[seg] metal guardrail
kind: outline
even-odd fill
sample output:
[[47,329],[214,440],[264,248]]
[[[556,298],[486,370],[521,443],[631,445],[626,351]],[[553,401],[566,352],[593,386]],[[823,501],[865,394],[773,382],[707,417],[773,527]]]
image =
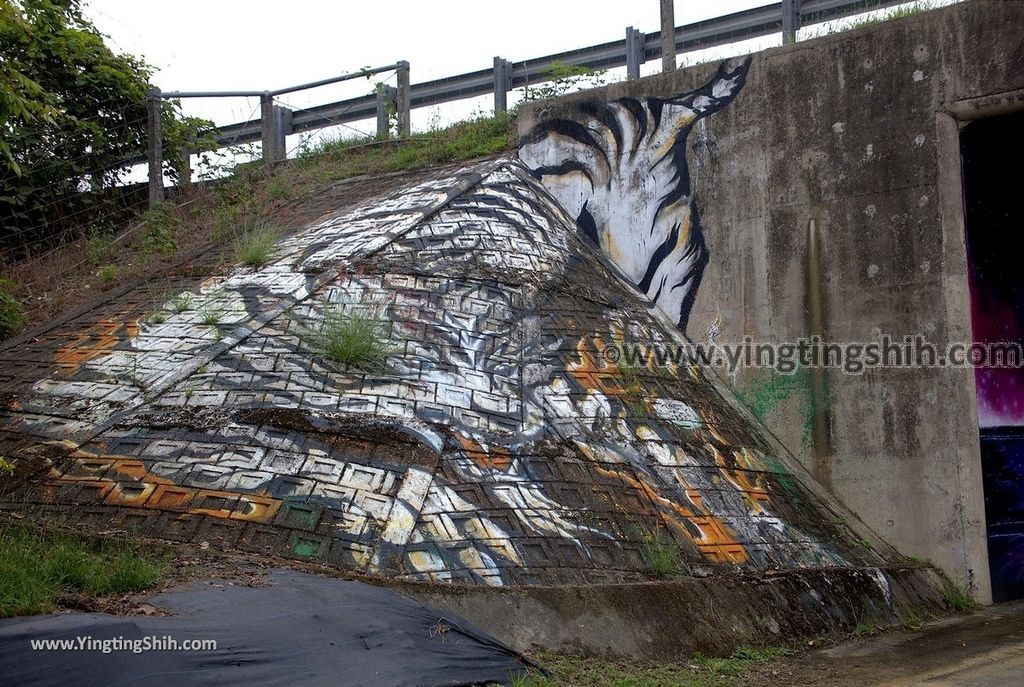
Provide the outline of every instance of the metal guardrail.
[[[414,84],[408,82],[408,62],[402,62],[275,91],[173,92],[158,94],[164,98],[242,96],[259,96],[264,101],[260,118],[218,127],[215,140],[222,146],[242,144],[262,140],[273,152],[263,156],[269,166],[283,157],[283,140],[286,135],[377,117],[379,136],[387,133],[384,109],[393,108],[398,114],[400,135],[408,135],[410,109],[494,94],[496,112],[506,111],[507,93],[513,89],[549,81],[552,68],[562,64],[591,69],[627,68],[627,78],[638,78],[640,64],[662,57],[661,32],[643,33],[628,26],[624,39],[517,62],[495,57],[493,67],[455,76]],[[680,26],[674,29],[675,53],[689,52],[782,32],[784,43],[794,43],[796,30],[800,27],[904,3],[908,0],[781,0],[767,5]],[[399,71],[399,88],[385,88],[377,93],[295,111],[273,105],[273,96],[391,70]],[[146,156],[128,159],[125,164],[136,164],[146,161]],[[151,197],[155,187],[151,173]],[[152,144],[148,159],[152,162]]]

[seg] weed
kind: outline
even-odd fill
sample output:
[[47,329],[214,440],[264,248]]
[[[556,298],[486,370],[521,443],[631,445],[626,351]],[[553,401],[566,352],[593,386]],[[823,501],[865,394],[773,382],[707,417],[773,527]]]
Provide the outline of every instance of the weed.
[[219,325],[224,314],[222,310],[211,306],[208,306],[199,312],[200,320],[202,324],[206,326],[215,327]]
[[0,531],[0,617],[52,612],[56,607],[61,594],[70,593],[104,596],[140,591],[153,585],[161,574],[162,563],[133,544],[122,541],[93,541],[68,534],[47,532],[24,523],[7,523]]
[[944,578],[942,592],[943,600],[950,609],[956,612],[963,613],[978,609],[978,604],[973,598],[967,585],[961,585],[947,578]]
[[0,339],[8,338],[24,323],[24,311],[22,303],[9,292],[14,289],[14,284],[6,279],[0,278]]
[[573,91],[599,87],[607,83],[607,73],[603,70],[594,70],[587,68],[556,61],[546,70],[542,74],[546,80],[542,85],[534,87],[526,86],[523,91],[523,101],[530,101],[557,97]]
[[97,271],[97,276],[104,286],[110,286],[117,282],[119,275],[117,265],[103,265]]
[[322,355],[333,362],[370,372],[380,371],[384,369],[388,352],[384,336],[387,323],[369,314],[357,312],[346,314],[339,308],[326,310],[320,329],[306,334],[312,345],[320,351]]
[[279,232],[264,219],[247,221],[236,234],[235,243],[235,252],[236,260],[247,266],[258,267],[267,263],[275,242],[279,236]]
[[643,529],[640,533],[641,550],[648,567],[658,575],[667,577],[679,574],[682,570],[682,557],[678,544],[667,534],[660,529],[652,530]]
[[291,195],[291,190],[288,178],[281,175],[276,175],[268,180],[265,189],[268,200],[275,201],[287,199]]
[[15,472],[15,465],[7,460],[5,456],[0,456],[0,474],[6,474],[9,476],[13,476]]
[[858,637],[872,636],[880,632],[881,627],[876,618],[866,618],[859,621],[852,632],[853,636]]
[[162,202],[152,205],[147,211],[145,217],[145,227],[142,237],[142,253],[146,256],[156,253],[173,253],[176,247],[174,233],[180,222],[171,203]]
[[724,676],[734,678],[741,677],[751,665],[790,654],[788,650],[782,647],[764,647],[760,648],[738,647],[729,657],[708,657],[699,653],[695,654],[691,660],[693,666],[717,676]]
[[173,299],[172,304],[172,308],[174,312],[180,314],[190,309],[192,304],[192,295],[186,292],[180,294]]
[[86,253],[88,261],[94,266],[98,266],[111,261],[115,257],[117,250],[117,246],[110,236],[103,234],[99,234],[88,239],[86,247]]
[[186,400],[191,399],[195,391],[194,387],[190,386],[185,388],[183,393]]
[[150,323],[157,324],[161,324],[165,322],[167,318],[167,314],[162,310],[157,310],[149,315],[148,320]]
[[649,413],[649,408],[644,389],[639,377],[637,367],[625,361],[620,360],[617,365],[620,383],[624,389],[619,398],[625,408],[633,415],[640,418],[646,417]]
[[905,628],[915,630],[920,628],[924,621],[924,619],[912,606],[901,606],[899,613],[899,618],[901,623]]

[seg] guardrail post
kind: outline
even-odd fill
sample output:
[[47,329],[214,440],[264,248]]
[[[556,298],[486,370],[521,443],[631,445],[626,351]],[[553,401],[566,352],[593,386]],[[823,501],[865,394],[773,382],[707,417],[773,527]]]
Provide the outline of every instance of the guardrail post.
[[673,0],[660,0],[661,33],[660,40],[662,63],[662,72],[676,70],[675,28],[674,15],[674,4]]
[[403,139],[411,136],[411,94],[410,67],[408,61],[398,61],[397,78],[397,102],[398,136]]
[[800,9],[800,0],[782,0],[782,22],[783,44],[791,44],[796,42],[796,31],[799,27]]
[[275,138],[273,150],[274,158],[275,162],[286,160],[287,156],[286,136],[293,132],[292,122],[293,116],[293,111],[286,107],[275,105],[273,106],[274,118],[274,132]]
[[645,36],[643,32],[636,30],[631,26],[626,28],[626,66],[627,80],[634,80],[640,78],[640,66],[644,61],[644,46]]
[[261,134],[264,164],[267,172],[271,171],[276,160],[275,152],[277,137],[275,130],[275,123],[274,102],[273,97],[269,92],[265,92],[261,97]]
[[[377,101],[377,138],[381,140],[391,139],[390,120],[391,113],[396,111],[396,102],[398,95],[398,89],[379,82],[377,89],[376,95]],[[400,126],[398,131],[401,133]]]
[[149,169],[149,202],[151,206],[162,201],[164,196],[162,163],[161,92],[160,88],[152,88],[147,91],[146,103],[147,109],[148,147],[147,153]]
[[495,114],[507,112],[507,93],[512,90],[512,63],[497,56],[493,57],[494,83],[494,110]]

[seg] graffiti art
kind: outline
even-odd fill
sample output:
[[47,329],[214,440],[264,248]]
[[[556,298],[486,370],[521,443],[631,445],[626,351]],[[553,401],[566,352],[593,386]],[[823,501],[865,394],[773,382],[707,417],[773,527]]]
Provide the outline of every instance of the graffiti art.
[[574,219],[585,237],[604,252],[632,284],[672,318],[684,330],[708,258],[687,162],[687,139],[694,126],[730,103],[743,88],[750,63],[750,57],[737,63],[722,62],[716,75],[703,86],[672,97],[619,98],[606,103],[596,97],[575,101],[540,119],[522,140],[520,158]]

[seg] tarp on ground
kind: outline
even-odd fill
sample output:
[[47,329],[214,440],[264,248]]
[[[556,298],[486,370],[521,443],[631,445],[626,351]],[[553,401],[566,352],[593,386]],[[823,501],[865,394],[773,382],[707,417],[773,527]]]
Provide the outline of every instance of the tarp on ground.
[[[374,687],[506,684],[526,670],[517,653],[464,620],[429,608],[392,591],[357,582],[280,570],[270,573],[267,586],[255,587],[199,582],[153,596],[150,604],[172,610],[176,615],[123,617],[93,613],[71,613],[0,620],[0,683],[6,687],[29,685],[102,685],[108,687],[131,685],[204,685],[228,686],[317,685]],[[170,637],[181,647],[186,640],[216,640],[216,649],[192,651],[181,650],[116,651],[33,648],[33,640],[78,640],[79,636],[95,640],[149,640],[152,647]]]

